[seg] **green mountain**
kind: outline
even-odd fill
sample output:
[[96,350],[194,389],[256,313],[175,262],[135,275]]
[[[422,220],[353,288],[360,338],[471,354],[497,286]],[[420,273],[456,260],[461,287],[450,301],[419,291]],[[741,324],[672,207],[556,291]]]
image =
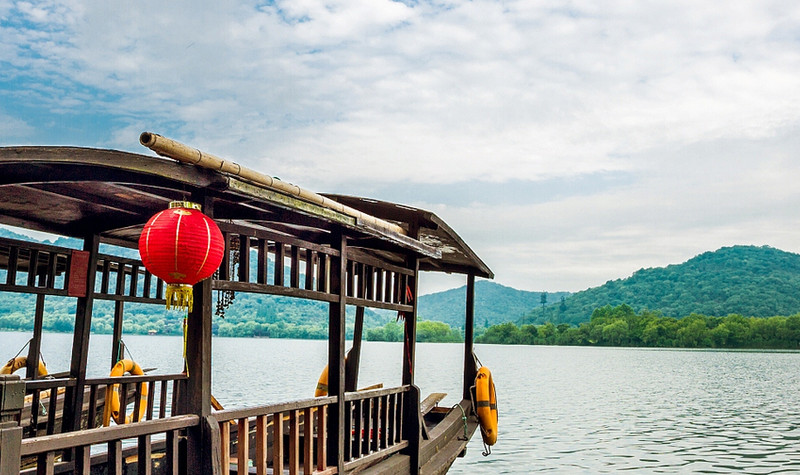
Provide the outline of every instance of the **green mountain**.
[[761,317],[780,315],[788,316],[800,312],[800,255],[783,251],[767,246],[733,246],[701,254],[683,263],[660,268],[641,269],[628,278],[609,281],[604,285],[576,293],[565,300],[564,305],[548,307],[544,313],[539,309],[533,309],[517,322],[521,324],[550,322],[576,324],[589,321],[595,308],[627,304],[637,312],[644,310],[657,311],[664,315],[679,318],[695,313],[711,316],[725,316],[731,314]]
[[[484,327],[510,321],[516,321],[531,312],[531,308],[537,308],[541,313],[541,299],[543,292],[535,292],[519,290],[486,280],[478,280],[475,284],[475,327]],[[452,327],[463,329],[465,319],[466,285],[458,288],[436,293],[420,296],[418,304],[418,314],[420,319],[439,321],[446,323]],[[569,292],[546,293],[546,305],[560,305],[561,298],[569,296]]]

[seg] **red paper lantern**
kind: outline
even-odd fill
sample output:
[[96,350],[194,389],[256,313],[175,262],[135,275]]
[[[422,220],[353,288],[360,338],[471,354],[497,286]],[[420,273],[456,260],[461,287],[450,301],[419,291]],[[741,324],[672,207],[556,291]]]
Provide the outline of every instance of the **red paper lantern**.
[[154,215],[145,225],[139,240],[139,252],[143,263],[150,272],[166,282],[166,308],[192,309],[192,286],[197,283],[211,276],[221,264],[224,250],[223,236],[214,221],[200,211],[200,204],[184,201],[174,201],[169,204],[169,208]]

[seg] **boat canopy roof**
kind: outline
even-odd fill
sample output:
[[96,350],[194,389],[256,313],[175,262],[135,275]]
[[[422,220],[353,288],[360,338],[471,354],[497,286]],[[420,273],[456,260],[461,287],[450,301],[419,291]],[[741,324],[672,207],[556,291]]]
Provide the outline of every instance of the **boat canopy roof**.
[[212,196],[214,219],[245,227],[272,231],[316,243],[330,243],[334,233],[343,232],[348,236],[348,244],[389,262],[402,263],[410,253],[418,253],[420,270],[467,274],[493,279],[492,271],[450,226],[432,212],[398,204],[358,197],[328,194],[324,197],[398,226],[406,233],[375,225],[370,221],[281,192],[224,172],[181,163],[170,159],[105,149],[70,147],[35,146],[31,147],[0,147],[0,223],[65,236],[82,238],[94,234],[99,234],[106,243],[135,248],[143,226],[153,214],[166,208],[170,201],[190,199],[193,192],[202,189]]

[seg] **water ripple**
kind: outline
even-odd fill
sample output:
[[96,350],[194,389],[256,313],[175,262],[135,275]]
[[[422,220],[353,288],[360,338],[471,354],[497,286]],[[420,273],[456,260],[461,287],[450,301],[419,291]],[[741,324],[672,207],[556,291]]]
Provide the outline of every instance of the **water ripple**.
[[[467,459],[456,463],[450,473],[736,473],[755,474],[800,472],[800,411],[796,395],[800,393],[800,378],[796,375],[800,353],[755,352],[677,351],[666,350],[481,346],[482,361],[492,366],[502,404],[514,408],[501,415],[499,440],[492,456],[497,462],[490,465],[480,458],[480,438],[472,440]],[[536,368],[533,385],[528,381],[520,381],[512,368],[502,369],[502,361],[515,361],[514,366]]]

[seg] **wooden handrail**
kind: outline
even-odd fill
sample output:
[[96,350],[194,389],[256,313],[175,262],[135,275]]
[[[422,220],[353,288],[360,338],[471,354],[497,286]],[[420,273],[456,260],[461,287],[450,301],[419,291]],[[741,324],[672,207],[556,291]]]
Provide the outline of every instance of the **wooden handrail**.
[[72,387],[76,385],[76,380],[72,378],[55,378],[52,379],[24,380],[26,390],[50,389],[56,387]]
[[155,375],[123,376],[86,379],[86,385],[104,384],[139,383],[144,382],[167,381],[173,381],[186,380],[187,376],[181,372],[177,374]]
[[409,391],[411,388],[410,384],[398,387],[392,388],[358,391],[345,393],[345,402],[362,400],[384,396],[393,394],[397,394]]
[[119,440],[161,433],[174,430],[197,426],[200,420],[198,415],[182,415],[172,417],[130,424],[97,428],[61,434],[50,435],[26,439],[22,440],[21,451],[22,456],[67,449],[80,446],[86,446]]
[[320,397],[291,402],[245,408],[230,409],[214,412],[214,418],[219,422],[226,422],[246,418],[250,418],[270,414],[323,406],[335,403],[338,398],[334,396],[328,397]]

